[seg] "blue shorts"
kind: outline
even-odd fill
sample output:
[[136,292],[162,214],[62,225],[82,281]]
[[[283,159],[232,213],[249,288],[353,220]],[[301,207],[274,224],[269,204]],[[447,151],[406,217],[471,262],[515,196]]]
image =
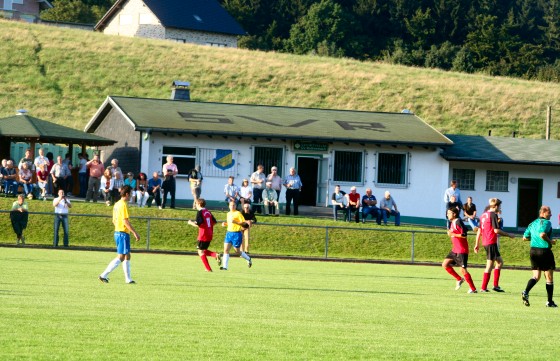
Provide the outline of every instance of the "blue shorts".
[[233,247],[238,248],[240,248],[242,243],[243,236],[241,231],[237,232],[226,232],[224,243],[231,243]]
[[125,255],[130,253],[130,234],[123,232],[114,231],[114,238],[116,245],[117,249],[117,253]]

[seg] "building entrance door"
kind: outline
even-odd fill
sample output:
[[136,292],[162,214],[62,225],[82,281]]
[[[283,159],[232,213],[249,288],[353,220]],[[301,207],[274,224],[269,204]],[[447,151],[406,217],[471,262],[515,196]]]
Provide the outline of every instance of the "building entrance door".
[[539,209],[541,205],[543,181],[542,179],[528,179],[520,178],[518,181],[518,193],[517,216],[517,227],[521,228],[525,228],[539,216]]
[[297,156],[296,162],[297,164],[296,168],[303,185],[299,200],[299,205],[316,206],[317,204],[318,180],[319,163],[322,157],[320,156]]

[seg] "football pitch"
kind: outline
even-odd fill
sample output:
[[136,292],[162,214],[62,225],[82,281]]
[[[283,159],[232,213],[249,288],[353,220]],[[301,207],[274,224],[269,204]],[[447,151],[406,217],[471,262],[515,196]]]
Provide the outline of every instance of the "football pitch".
[[[115,253],[19,248],[0,248],[0,360],[67,360],[348,360],[357,359],[380,360],[482,360],[493,359],[524,360],[555,360],[560,354],[560,345],[556,339],[560,329],[560,310],[545,308],[546,296],[543,278],[531,292],[531,307],[524,307],[519,296],[530,276],[530,271],[503,270],[500,284],[506,293],[468,294],[466,283],[458,292],[454,290],[455,282],[441,267],[260,259],[256,256],[251,270],[241,258],[231,258],[229,271],[220,271],[212,259],[213,273],[205,273],[199,257],[155,254],[133,254],[131,265],[136,285],[125,284],[121,267],[110,274],[110,283],[102,284],[97,279]],[[480,285],[482,269],[474,267],[471,272],[476,285]]]

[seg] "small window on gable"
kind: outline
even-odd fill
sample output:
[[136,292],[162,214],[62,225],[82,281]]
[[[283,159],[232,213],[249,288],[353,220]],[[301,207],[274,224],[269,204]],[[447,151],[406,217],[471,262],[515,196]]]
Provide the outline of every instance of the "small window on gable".
[[120,25],[131,25],[132,23],[132,15],[122,14],[121,14],[119,18],[119,21]]

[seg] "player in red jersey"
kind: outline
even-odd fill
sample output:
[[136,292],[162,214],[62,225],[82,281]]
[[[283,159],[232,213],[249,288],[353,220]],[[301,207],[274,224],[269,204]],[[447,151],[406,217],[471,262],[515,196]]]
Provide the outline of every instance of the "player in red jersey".
[[205,208],[206,202],[203,198],[199,198],[195,203],[197,211],[196,221],[189,220],[188,224],[199,228],[197,250],[207,272],[212,272],[212,270],[207,259],[207,256],[214,257],[217,261],[219,267],[221,264],[221,257],[219,253],[213,252],[208,250],[211,241],[213,237],[213,226],[217,222],[214,216]]
[[480,292],[489,292],[487,288],[490,278],[490,271],[495,263],[493,290],[497,292],[504,292],[504,290],[499,287],[500,272],[503,265],[503,260],[500,254],[498,246],[498,235],[502,235],[507,237],[514,238],[514,235],[503,231],[500,228],[498,216],[502,201],[496,198],[491,198],[489,201],[489,208],[480,218],[480,226],[477,235],[474,250],[478,254],[480,238],[487,254],[487,261],[484,273]]
[[[470,288],[469,293],[477,293],[476,287],[475,287],[471,276],[467,269],[468,257],[469,251],[467,237],[467,228],[459,217],[459,210],[455,208],[451,208],[447,210],[447,217],[450,223],[450,226],[447,232],[451,238],[452,244],[452,249],[443,261],[442,266],[448,273],[456,279],[456,290],[459,290],[463,282],[466,280]],[[464,278],[461,277],[453,268],[454,265],[461,267],[461,272]]]

